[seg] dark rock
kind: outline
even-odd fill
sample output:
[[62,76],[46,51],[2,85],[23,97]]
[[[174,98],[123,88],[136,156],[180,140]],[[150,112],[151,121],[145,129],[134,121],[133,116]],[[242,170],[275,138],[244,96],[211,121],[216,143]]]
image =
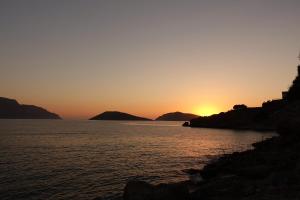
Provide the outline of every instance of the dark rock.
[[145,118],[136,116],[129,114],[116,111],[107,111],[103,113],[91,118],[90,120],[131,120],[146,121],[150,121],[150,119]]
[[183,170],[183,172],[187,173],[191,182],[191,183],[196,184],[198,184],[202,182],[203,180],[202,176],[201,175],[201,170],[195,169],[185,169],[187,170]]
[[[217,179],[210,180],[210,181],[200,186],[196,191],[191,193],[191,196],[190,194],[192,200],[202,200],[202,199],[206,200],[229,199],[227,200],[232,199],[230,200],[236,199],[240,199],[245,196],[245,193],[242,191],[245,190],[245,184],[242,182],[236,177],[232,176],[227,176],[229,177],[220,177]],[[247,188],[247,193],[249,193],[249,189]]]
[[185,173],[194,175],[192,174],[198,174],[202,171],[201,170],[195,169],[187,169],[185,170],[181,170]]
[[262,179],[268,176],[272,170],[273,169],[269,166],[263,165],[256,165],[258,166],[254,166],[242,168],[237,170],[238,171],[238,175],[244,177],[251,179]]
[[162,184],[155,186],[152,185],[142,181],[129,181],[125,187],[123,196],[124,200],[188,200],[189,198],[189,194],[188,189],[186,185],[180,184]]
[[300,133],[300,119],[287,119],[283,121],[279,124],[278,125],[277,129],[278,133],[283,134],[281,135],[298,134]]
[[129,181],[126,185],[125,187],[123,196],[124,200],[154,200],[154,186],[151,185],[143,181]]
[[155,186],[154,195],[154,200],[170,200],[168,199],[177,200],[188,200],[189,198],[189,194],[188,189],[185,185],[177,184],[161,184],[157,186]]
[[191,124],[188,122],[184,122],[182,126],[187,127]]
[[244,104],[237,104],[239,105],[234,105],[233,108],[235,110],[241,110],[249,108]]
[[103,200],[103,198],[101,197],[97,197],[92,200]]

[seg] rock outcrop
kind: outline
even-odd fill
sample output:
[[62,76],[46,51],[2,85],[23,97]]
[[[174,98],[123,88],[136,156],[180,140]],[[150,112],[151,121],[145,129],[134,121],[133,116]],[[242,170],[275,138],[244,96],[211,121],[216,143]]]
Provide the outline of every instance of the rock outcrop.
[[126,186],[124,190],[123,199],[126,200],[187,200],[189,199],[189,195],[188,188],[185,184],[181,183],[171,184],[163,184],[155,185],[155,186],[147,183],[143,181],[129,181]]

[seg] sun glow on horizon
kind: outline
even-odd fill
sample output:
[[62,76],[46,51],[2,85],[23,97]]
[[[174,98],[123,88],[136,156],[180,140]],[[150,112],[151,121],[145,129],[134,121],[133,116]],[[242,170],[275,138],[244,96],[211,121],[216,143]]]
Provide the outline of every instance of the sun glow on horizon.
[[196,110],[194,111],[197,115],[204,116],[209,116],[214,114],[218,114],[220,112],[219,109],[218,110],[215,106],[207,105],[202,105],[204,106],[200,106],[193,110]]

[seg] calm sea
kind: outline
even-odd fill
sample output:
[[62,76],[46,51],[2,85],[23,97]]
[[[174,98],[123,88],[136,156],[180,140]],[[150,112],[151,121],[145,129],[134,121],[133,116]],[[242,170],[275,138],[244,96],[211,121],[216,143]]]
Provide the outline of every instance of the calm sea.
[[106,200],[113,199],[119,199],[126,182],[133,179],[145,180],[151,183],[165,183],[186,180],[187,176],[182,171],[183,169],[196,168],[201,168],[211,159],[221,154],[236,151],[240,151],[251,148],[251,143],[273,136],[275,133],[262,133],[250,131],[241,131],[187,128],[181,127],[182,122],[138,122],[122,121],[78,121],[56,120],[0,120],[0,200],[22,199],[37,200],[43,199],[60,200],[78,199],[79,200],[92,199],[96,197],[102,197]]

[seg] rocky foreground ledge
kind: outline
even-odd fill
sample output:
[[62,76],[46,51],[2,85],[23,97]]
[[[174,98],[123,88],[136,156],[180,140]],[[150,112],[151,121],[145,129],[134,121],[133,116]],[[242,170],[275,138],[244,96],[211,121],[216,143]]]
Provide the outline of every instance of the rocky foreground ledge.
[[295,134],[280,136],[269,139],[265,141],[254,144],[255,149],[239,153],[235,153],[223,156],[215,162],[207,165],[200,171],[203,181],[198,184],[193,184],[189,181],[175,184],[163,184],[154,186],[144,182],[132,181],[127,184],[124,191],[124,200],[224,200],[233,200],[237,199],[242,200],[261,200],[265,199],[272,200],[282,199],[289,200],[293,200],[300,199],[300,138]]

